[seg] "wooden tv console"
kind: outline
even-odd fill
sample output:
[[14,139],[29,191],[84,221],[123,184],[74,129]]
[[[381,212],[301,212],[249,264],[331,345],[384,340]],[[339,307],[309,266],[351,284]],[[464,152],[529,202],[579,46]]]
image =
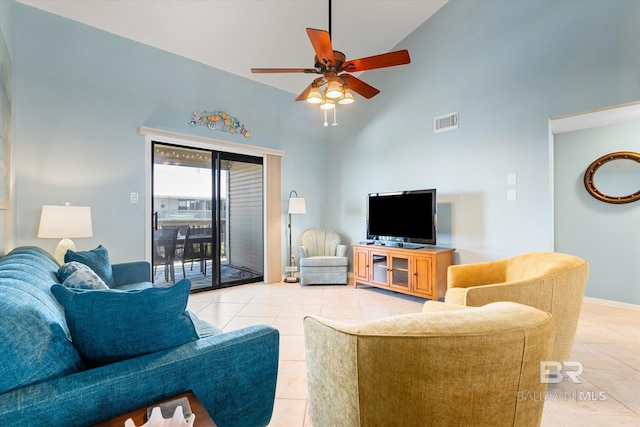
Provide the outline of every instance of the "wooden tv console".
[[398,247],[369,244],[352,244],[354,252],[354,285],[362,284],[395,291],[407,294],[435,300],[444,296],[447,288],[447,269],[453,262],[455,249],[430,246],[418,249],[410,249]]

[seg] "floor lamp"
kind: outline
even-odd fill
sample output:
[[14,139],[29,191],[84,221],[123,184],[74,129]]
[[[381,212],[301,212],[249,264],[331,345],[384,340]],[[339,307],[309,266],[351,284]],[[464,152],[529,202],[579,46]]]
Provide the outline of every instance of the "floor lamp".
[[300,280],[293,274],[296,270],[294,258],[292,250],[292,227],[291,222],[292,214],[306,214],[306,202],[304,198],[300,198],[295,190],[292,190],[289,195],[289,205],[288,209],[289,221],[288,225],[289,231],[289,267],[287,268],[288,276],[283,280],[287,283],[295,283]]
[[42,208],[38,234],[38,238],[56,238],[61,239],[56,248],[54,254],[55,259],[60,265],[64,264],[64,257],[68,249],[75,251],[76,247],[71,238],[92,237],[91,208],[82,206],[71,206],[68,202],[64,206],[44,205]]

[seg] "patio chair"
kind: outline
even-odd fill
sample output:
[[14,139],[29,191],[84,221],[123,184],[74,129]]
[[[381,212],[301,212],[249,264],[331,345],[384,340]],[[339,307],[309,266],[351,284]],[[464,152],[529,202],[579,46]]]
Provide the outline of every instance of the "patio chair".
[[175,272],[174,265],[176,254],[176,248],[178,228],[176,227],[168,227],[154,230],[154,247],[153,260],[154,278],[157,270],[156,267],[160,265],[164,266],[164,271],[165,281],[175,283]]
[[188,227],[185,235],[184,246],[182,252],[182,263],[183,277],[186,278],[185,262],[191,262],[191,269],[192,271],[194,261],[200,262],[200,268],[202,273],[206,276],[206,260],[211,257],[209,247],[210,249],[212,238],[212,227],[206,227],[198,228],[194,227]]

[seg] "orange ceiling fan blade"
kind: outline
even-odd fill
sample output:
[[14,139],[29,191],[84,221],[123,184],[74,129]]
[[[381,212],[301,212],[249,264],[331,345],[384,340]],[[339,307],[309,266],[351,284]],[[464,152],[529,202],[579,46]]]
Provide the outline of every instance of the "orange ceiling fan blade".
[[409,52],[406,50],[401,50],[383,54],[357,59],[345,62],[342,66],[342,71],[353,72],[358,72],[368,70],[400,65],[409,64],[410,60]]
[[317,57],[319,63],[326,65],[335,65],[335,60],[333,50],[330,38],[329,32],[311,28],[307,28],[306,30]]
[[310,68],[252,68],[251,71],[253,73],[317,73],[316,69]]
[[351,90],[368,99],[369,99],[381,92],[374,87],[355,77],[349,74],[341,74],[340,77],[347,85]]

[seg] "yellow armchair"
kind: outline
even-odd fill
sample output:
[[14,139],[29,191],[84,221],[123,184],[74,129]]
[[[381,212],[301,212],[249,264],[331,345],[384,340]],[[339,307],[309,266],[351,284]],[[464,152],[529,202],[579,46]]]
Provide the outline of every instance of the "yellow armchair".
[[463,426],[540,426],[547,384],[540,382],[540,361],[549,360],[554,332],[554,322],[552,316],[534,308],[514,303],[502,302],[476,308],[395,316],[356,325],[345,324],[308,315],[304,321],[308,387],[309,410],[313,427],[399,426],[440,425]]
[[[569,359],[574,340],[588,275],[588,263],[583,259],[573,255],[551,252],[534,252],[501,260],[472,264],[449,266],[447,279],[448,289],[445,296],[445,304],[455,304],[465,306],[479,306],[498,301],[511,301],[531,306],[552,314],[556,324],[556,332],[552,360],[563,361]],[[443,308],[429,303],[424,306],[426,311],[438,311]]]

